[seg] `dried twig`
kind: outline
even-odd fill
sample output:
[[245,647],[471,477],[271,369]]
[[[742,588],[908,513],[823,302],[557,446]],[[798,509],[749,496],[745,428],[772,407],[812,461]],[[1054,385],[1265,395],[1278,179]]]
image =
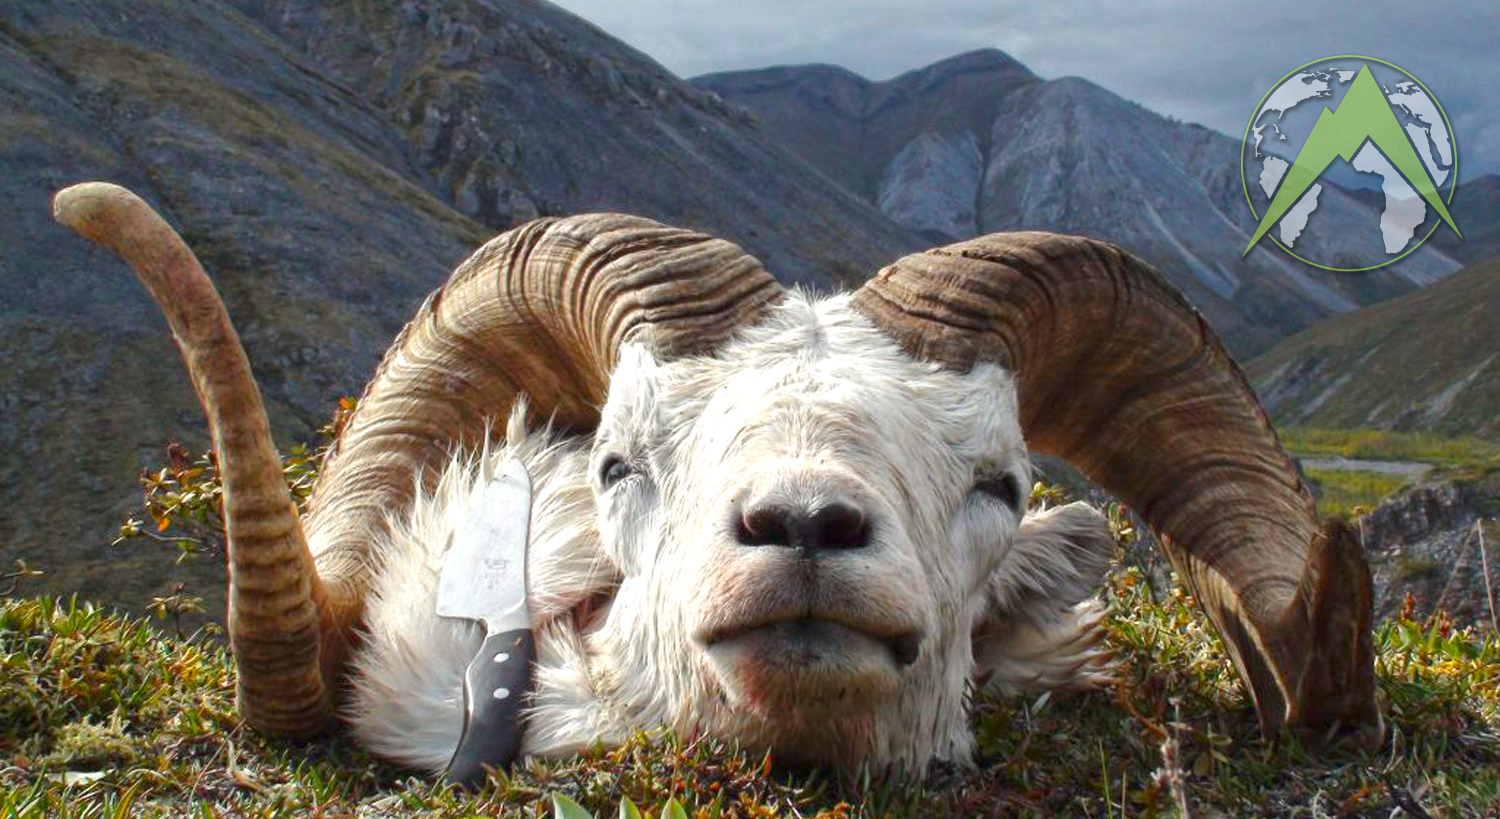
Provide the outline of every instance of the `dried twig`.
[[9,596],[15,593],[22,581],[43,576],[44,572],[29,568],[23,559],[14,560],[15,571],[0,573],[0,580],[11,581],[10,585],[0,592],[0,596]]
[[1483,518],[1476,519],[1475,526],[1477,534],[1481,565],[1492,626],[1496,633],[1500,635],[1500,620],[1496,614],[1496,600],[1491,579],[1491,574],[1484,537]]
[[1191,819],[1192,815],[1188,800],[1186,788],[1186,777],[1180,762],[1180,705],[1174,701],[1174,714],[1171,733],[1163,737],[1160,747],[1163,764],[1154,774],[1154,779],[1157,786],[1166,789],[1171,795],[1180,819]]
[[1398,785],[1389,777],[1384,777],[1384,783],[1392,802],[1392,806],[1401,810],[1415,819],[1435,819],[1432,815],[1421,805],[1410,791],[1403,787]]

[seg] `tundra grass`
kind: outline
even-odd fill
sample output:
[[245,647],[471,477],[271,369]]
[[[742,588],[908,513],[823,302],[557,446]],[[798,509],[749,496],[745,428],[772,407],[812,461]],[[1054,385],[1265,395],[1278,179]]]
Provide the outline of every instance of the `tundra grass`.
[[1343,515],[1353,517],[1365,514],[1374,509],[1380,502],[1393,495],[1409,483],[1409,476],[1372,472],[1312,469],[1305,469],[1306,476],[1317,485],[1320,495],[1318,501],[1318,511],[1321,516]]
[[0,599],[0,817],[551,816],[558,796],[598,816],[617,816],[626,797],[646,816],[676,815],[671,799],[690,817],[1173,816],[1185,805],[1193,815],[1388,816],[1398,806],[1417,816],[1500,816],[1500,640],[1430,622],[1390,621],[1376,635],[1379,684],[1389,729],[1384,748],[1367,752],[1333,744],[1313,753],[1292,736],[1263,741],[1239,681],[1189,595],[1177,588],[1151,590],[1141,570],[1116,571],[1103,593],[1111,609],[1107,641],[1121,660],[1119,686],[1102,692],[1016,699],[976,698],[972,715],[981,753],[976,771],[934,770],[923,782],[838,782],[822,774],[779,770],[771,760],[713,742],[643,734],[619,749],[598,749],[567,760],[529,763],[468,795],[380,762],[338,733],[301,745],[272,740],[242,726],[233,712],[232,660],[217,643],[202,636],[166,637],[147,622],[73,600],[17,597]]
[[1294,455],[1312,457],[1340,457],[1377,460],[1417,461],[1440,467],[1479,468],[1500,467],[1500,443],[1471,437],[1448,437],[1426,433],[1368,429],[1331,429],[1304,427],[1279,427],[1278,432],[1286,449]]

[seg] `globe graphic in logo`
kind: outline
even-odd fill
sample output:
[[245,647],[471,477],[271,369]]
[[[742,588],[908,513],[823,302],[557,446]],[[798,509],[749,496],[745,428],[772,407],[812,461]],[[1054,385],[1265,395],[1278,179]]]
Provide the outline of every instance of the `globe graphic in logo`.
[[[1245,254],[1261,243],[1273,243],[1301,261],[1334,271],[1364,271],[1390,264],[1415,250],[1437,228],[1459,230],[1449,211],[1457,174],[1456,148],[1451,126],[1439,102],[1422,83],[1401,68],[1375,58],[1347,55],[1313,61],[1291,72],[1264,95],[1246,129],[1241,151],[1241,168],[1246,198],[1258,224]],[[1330,197],[1352,197],[1365,207],[1320,208]],[[1370,235],[1369,242],[1350,243],[1346,236],[1355,232]],[[1378,224],[1378,234],[1361,223],[1367,219]]]

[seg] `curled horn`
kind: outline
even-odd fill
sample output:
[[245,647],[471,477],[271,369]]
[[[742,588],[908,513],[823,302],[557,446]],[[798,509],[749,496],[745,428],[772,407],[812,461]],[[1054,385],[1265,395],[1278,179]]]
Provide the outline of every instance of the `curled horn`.
[[57,220],[127,260],[165,314],[205,411],[223,479],[230,584],[228,630],[236,660],[238,709],[252,727],[287,736],[305,736],[323,729],[331,720],[339,677],[379,554],[372,554],[392,515],[409,505],[419,481],[430,482],[456,446],[481,444],[491,419],[504,416],[523,390],[537,415],[581,432],[594,426],[621,343],[643,341],[663,358],[711,351],[782,295],[779,285],[753,258],[728,242],[625,215],[603,214],[533,221],[495,239],[476,252],[425,303],[393,344],[324,464],[302,522],[285,485],[257,386],[227,312],[196,258],[170,226],[135,194],[112,184],[85,183],[59,192],[53,202]]
[[963,372],[985,361],[1005,367],[1016,378],[1022,429],[1030,448],[1066,459],[1145,518],[1223,638],[1268,734],[1284,726],[1323,728],[1337,722],[1378,744],[1382,725],[1374,697],[1371,580],[1359,541],[1340,520],[1320,526],[1312,500],[1244,376],[1203,319],[1171,285],[1145,263],[1101,241],[1043,233],[995,234],[906,257],[883,269],[852,297],[854,306],[913,355]]

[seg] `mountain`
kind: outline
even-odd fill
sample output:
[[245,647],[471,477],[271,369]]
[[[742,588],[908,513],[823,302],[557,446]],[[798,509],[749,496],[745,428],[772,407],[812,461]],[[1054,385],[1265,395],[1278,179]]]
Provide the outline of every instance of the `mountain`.
[[1463,235],[1462,240],[1450,231],[1440,230],[1433,234],[1429,242],[1452,257],[1466,263],[1474,262],[1500,254],[1500,175],[1489,174],[1478,178],[1460,183],[1454,194],[1451,211]]
[[1417,292],[1321,322],[1285,340],[1248,364],[1245,369],[1277,423],[1326,427],[1376,427],[1500,438],[1500,255],[1469,266],[1445,280]]
[[[1042,229],[1079,233],[1116,242],[1156,264],[1202,310],[1236,353],[1247,356],[1320,319],[1429,284],[1451,273],[1459,265],[1437,249],[1425,249],[1385,269],[1357,276],[1330,273],[1302,264],[1265,242],[1240,259],[1256,224],[1245,204],[1239,169],[1239,140],[1165,118],[1081,78],[1043,80],[1000,51],[986,50],[961,55],[879,83],[831,66],[795,66],[705,75],[692,82],[749,111],[764,132],[900,223],[937,242],[1001,230]],[[1298,246],[1319,258],[1338,258],[1341,251],[1381,246],[1380,230],[1367,205],[1330,185]]]
[[1007,95],[1041,81],[1019,63],[996,50],[970,52],[878,84],[845,69],[826,65],[794,66],[706,75],[691,82],[751,111],[762,130],[861,197],[878,204],[884,212],[935,242],[949,242],[979,234],[976,207],[980,202],[975,187],[993,124]]
[[444,199],[489,226],[503,228],[538,215],[603,210],[624,211],[718,234],[744,245],[784,280],[820,286],[857,283],[899,253],[917,248],[920,240],[844,190],[809,172],[803,163],[756,131],[742,112],[670,73],[651,59],[558,7],[534,0],[408,0],[404,2],[316,0],[228,0],[313,62],[330,80],[350,89],[388,116]]
[[341,395],[357,395],[400,326],[454,266],[491,235],[535,215],[615,208],[706,230],[742,243],[785,279],[825,287],[856,281],[921,240],[757,132],[740,113],[557,7],[531,0],[439,0],[393,3],[125,0],[19,0],[0,5],[0,349],[0,567],[20,558],[48,571],[50,587],[139,604],[172,573],[170,562],[107,548],[115,528],[139,501],[138,470],[161,462],[167,440],[205,447],[204,423],[161,316],[123,264],[50,221],[50,194],[86,178],[115,180],[138,191],[182,231],[215,279],[244,340],[282,445],[309,438]]

